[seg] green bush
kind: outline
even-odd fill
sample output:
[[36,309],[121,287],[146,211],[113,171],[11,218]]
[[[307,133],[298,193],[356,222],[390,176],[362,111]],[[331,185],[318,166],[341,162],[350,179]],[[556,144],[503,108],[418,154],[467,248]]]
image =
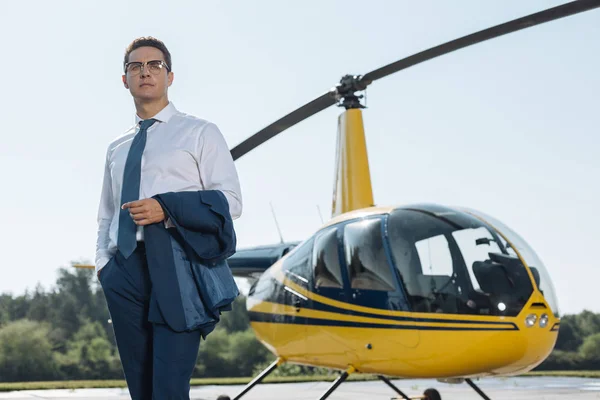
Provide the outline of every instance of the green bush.
[[28,380],[50,380],[59,378],[59,374],[56,359],[50,342],[48,338],[49,328],[47,324],[23,319],[9,323],[0,329],[0,381],[9,382]]

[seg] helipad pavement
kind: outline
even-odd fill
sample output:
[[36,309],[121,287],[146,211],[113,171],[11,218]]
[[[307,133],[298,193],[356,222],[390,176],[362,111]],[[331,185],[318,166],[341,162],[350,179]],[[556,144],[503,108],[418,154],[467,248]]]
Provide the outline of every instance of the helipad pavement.
[[[529,377],[527,378],[493,379],[483,379],[475,383],[493,400],[533,400],[600,399],[600,379]],[[329,386],[330,382],[318,382],[316,383],[259,384],[243,397],[244,400],[318,400]],[[5,400],[27,399],[78,400],[96,400],[100,399],[115,400],[130,399],[125,389],[82,389],[76,390],[27,391],[0,393],[0,399]],[[422,394],[426,388],[434,387],[440,391],[443,400],[459,400],[482,399],[466,383],[455,385],[441,383],[431,380],[396,380],[392,382],[409,396]],[[396,397],[394,392],[382,382],[374,381],[370,382],[344,382],[328,399],[333,400],[389,400]],[[190,399],[195,400],[215,400],[220,394],[226,394],[233,398],[243,386],[205,386],[192,388]]]

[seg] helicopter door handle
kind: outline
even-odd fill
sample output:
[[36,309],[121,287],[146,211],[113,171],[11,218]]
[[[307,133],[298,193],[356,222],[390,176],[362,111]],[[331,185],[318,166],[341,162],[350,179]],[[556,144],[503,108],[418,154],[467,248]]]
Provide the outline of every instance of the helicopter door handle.
[[300,310],[301,304],[302,306],[301,300],[307,300],[307,298],[294,290],[286,286],[285,285],[284,290],[285,290],[292,294],[292,298],[293,300],[291,301],[297,312],[301,311]]
[[296,309],[297,312],[299,312],[302,304],[300,298],[295,297],[293,301],[293,304]]

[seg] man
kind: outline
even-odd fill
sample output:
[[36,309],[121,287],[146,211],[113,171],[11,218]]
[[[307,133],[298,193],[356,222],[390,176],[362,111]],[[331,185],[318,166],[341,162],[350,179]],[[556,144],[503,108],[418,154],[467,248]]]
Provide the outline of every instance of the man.
[[96,259],[96,271],[105,293],[126,380],[133,399],[189,399],[189,380],[194,370],[201,337],[200,330],[174,331],[167,323],[148,322],[155,297],[169,298],[170,293],[156,293],[158,282],[152,283],[144,243],[144,232],[155,224],[164,224],[165,229],[173,226],[173,221],[165,216],[165,210],[153,196],[174,192],[217,191],[225,196],[231,218],[239,218],[242,209],[241,192],[236,169],[226,142],[215,124],[178,111],[168,98],[168,89],[173,83],[171,56],[163,42],[151,37],[135,39],[127,48],[124,57],[122,82],[133,97],[136,110],[136,125],[114,140],[108,147],[98,217],[98,229]]

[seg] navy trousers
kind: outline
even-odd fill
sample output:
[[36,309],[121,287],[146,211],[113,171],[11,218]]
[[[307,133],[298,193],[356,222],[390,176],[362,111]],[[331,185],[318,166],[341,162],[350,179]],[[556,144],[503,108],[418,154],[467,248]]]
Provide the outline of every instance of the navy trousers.
[[118,252],[100,272],[99,278],[104,292],[112,322],[123,370],[132,400],[189,400],[190,381],[197,359],[201,336],[200,331],[182,332],[172,331],[167,325],[148,323],[148,313],[152,288],[144,248],[141,244],[127,260]]

